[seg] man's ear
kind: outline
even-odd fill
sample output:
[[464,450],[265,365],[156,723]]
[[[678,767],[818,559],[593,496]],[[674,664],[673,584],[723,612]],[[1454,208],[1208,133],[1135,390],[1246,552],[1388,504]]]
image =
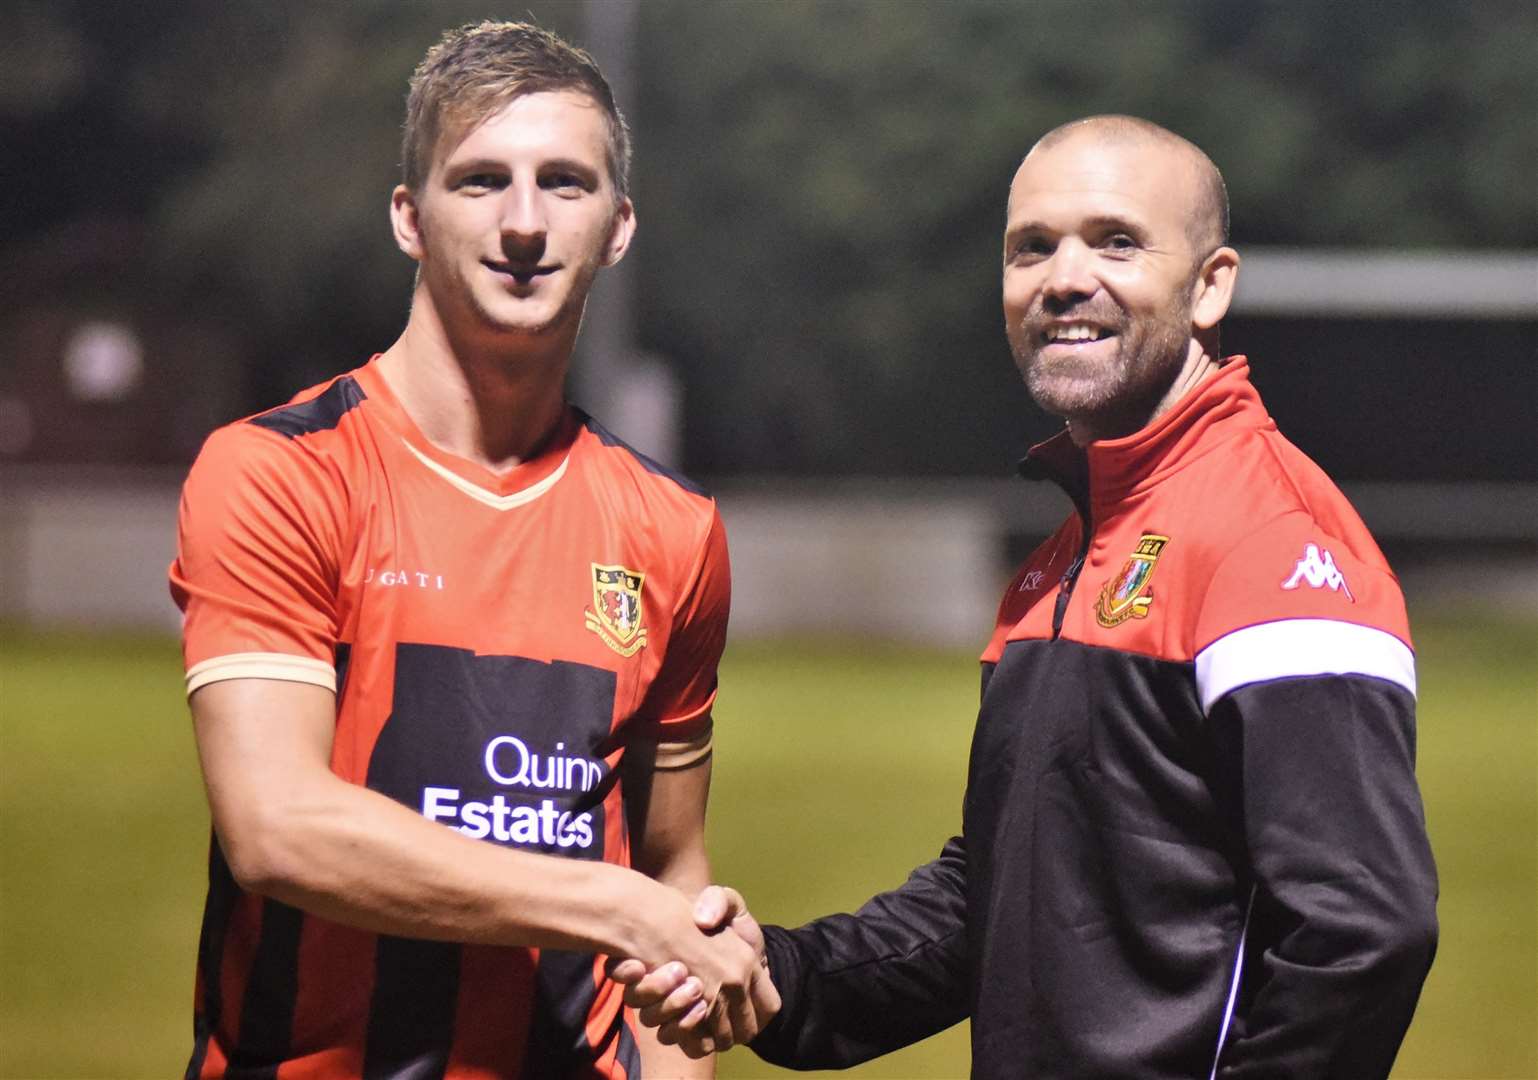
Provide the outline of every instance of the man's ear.
[[1227,314],[1232,301],[1240,260],[1235,249],[1225,246],[1217,249],[1204,259],[1193,289],[1192,324],[1198,330],[1209,330],[1216,326]]
[[397,185],[392,192],[390,210],[392,228],[397,246],[412,259],[420,262],[422,257],[421,226],[419,213],[414,194],[404,185]]
[[626,196],[615,209],[608,239],[604,251],[602,261],[602,266],[612,266],[622,259],[630,244],[636,230],[636,219],[634,206],[630,199]]

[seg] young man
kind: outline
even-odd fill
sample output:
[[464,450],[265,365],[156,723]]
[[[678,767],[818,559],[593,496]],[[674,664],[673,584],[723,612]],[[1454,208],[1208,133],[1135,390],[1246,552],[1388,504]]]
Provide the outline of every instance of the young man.
[[[1399,585],[1360,519],[1322,471],[1278,432],[1249,380],[1246,360],[1219,352],[1218,328],[1231,300],[1239,259],[1227,240],[1227,199],[1219,172],[1195,145],[1145,120],[1094,116],[1048,133],[1023,160],[1010,188],[1003,255],[1003,303],[1009,344],[1035,401],[1067,422],[1067,431],[1032,450],[1024,471],[1063,486],[1077,510],[1026,562],[1006,591],[983,661],[984,681],[960,836],[898,890],[796,930],[757,926],[735,894],[712,888],[703,903],[767,955],[785,1007],[752,1046],[768,1060],[803,1067],[848,1066],[971,1017],[974,1077],[1380,1077],[1388,1074],[1435,951],[1437,884],[1414,772],[1415,671]],[[648,975],[632,962],[618,967],[643,1015],[697,1052],[741,1038],[696,1003],[702,991],[671,965]]]
[[709,881],[703,838],[716,664],[724,642],[729,589],[724,533],[714,504],[699,488],[626,447],[562,397],[567,368],[593,275],[624,256],[636,224],[627,184],[629,135],[591,57],[532,25],[486,23],[448,33],[412,78],[404,140],[404,180],[390,200],[395,240],[419,267],[407,328],[385,353],[278,408],[214,432],[186,480],[172,590],[184,613],[188,692],[215,831],[198,969],[192,1077],[609,1077],[707,1075],[712,1069],[633,1031],[595,953],[684,960],[718,992],[723,1012],[771,990],[751,950],[731,935],[707,936],[695,928],[688,900]]

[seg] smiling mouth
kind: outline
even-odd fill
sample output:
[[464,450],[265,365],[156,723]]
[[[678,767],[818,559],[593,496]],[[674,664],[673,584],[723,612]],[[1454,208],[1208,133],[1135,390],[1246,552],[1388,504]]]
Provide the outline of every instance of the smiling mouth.
[[1040,332],[1039,341],[1041,345],[1082,345],[1100,341],[1116,336],[1113,330],[1093,324],[1082,322],[1054,323]]
[[519,285],[526,286],[532,283],[535,278],[551,274],[559,268],[559,264],[544,265],[501,262],[482,260],[483,265],[497,273],[511,277]]

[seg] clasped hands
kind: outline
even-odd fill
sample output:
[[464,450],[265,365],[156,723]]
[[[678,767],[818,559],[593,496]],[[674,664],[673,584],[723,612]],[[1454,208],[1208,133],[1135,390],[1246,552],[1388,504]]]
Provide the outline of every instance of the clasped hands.
[[709,886],[700,893],[691,909],[695,924],[706,937],[707,947],[713,954],[692,965],[682,957],[649,967],[640,959],[615,957],[607,963],[608,977],[625,986],[624,1003],[636,1008],[642,1024],[656,1029],[660,1043],[677,1046],[688,1056],[695,1059],[751,1041],[780,1009],[780,996],[769,975],[763,932],[736,890],[721,886]]

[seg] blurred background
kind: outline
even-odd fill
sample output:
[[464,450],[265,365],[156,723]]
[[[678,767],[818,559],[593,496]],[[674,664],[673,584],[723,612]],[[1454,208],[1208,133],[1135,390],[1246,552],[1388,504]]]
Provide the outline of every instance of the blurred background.
[[[211,427],[281,401],[388,346],[404,324],[413,265],[393,247],[387,217],[407,75],[442,28],[475,19],[532,17],[596,52],[636,133],[637,245],[591,301],[571,395],[634,443],[705,481],[722,499],[737,583],[720,718],[711,841],[716,870],[771,920],[791,922],[858,903],[934,853],[957,827],[980,651],[1009,568],[1068,511],[1066,499],[1011,478],[1015,458],[1057,426],[1027,400],[1004,343],[998,293],[1003,202],[1013,167],[1039,133],[1091,112],[1130,112],[1164,124],[1204,147],[1227,176],[1243,270],[1224,349],[1245,354],[1277,423],[1347,489],[1402,575],[1416,630],[1422,683],[1420,771],[1443,882],[1443,943],[1397,1076],[1538,1077],[1538,66],[1538,8],[1520,2],[1119,2],[594,0],[546,3],[5,0],[0,55],[0,1015],[0,1077],[165,1076],[185,1055],[208,825],[180,692],[175,613],[164,591],[180,477]],[[868,1076],[965,1076],[964,1030],[862,1069]],[[726,1077],[774,1073],[742,1051],[722,1060]]]

